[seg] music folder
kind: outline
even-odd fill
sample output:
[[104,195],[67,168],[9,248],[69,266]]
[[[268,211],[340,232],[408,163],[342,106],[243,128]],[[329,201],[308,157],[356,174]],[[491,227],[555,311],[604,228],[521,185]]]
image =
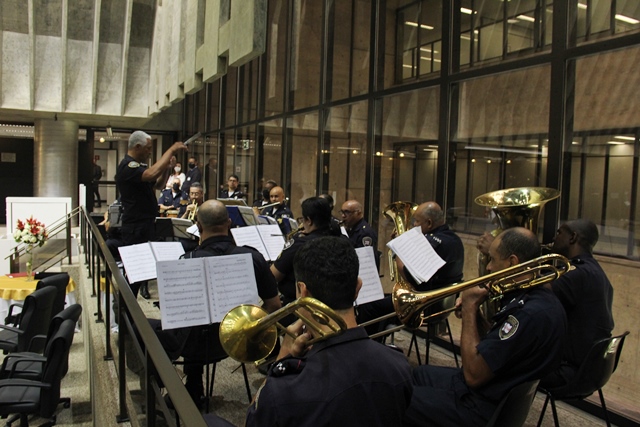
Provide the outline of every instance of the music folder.
[[283,248],[285,243],[285,239],[279,227],[275,224],[269,225],[261,225],[236,228],[231,228],[231,233],[237,246],[249,246],[258,250],[267,261],[275,261],[278,257]]
[[228,311],[242,304],[260,304],[251,254],[233,254],[220,256],[188,259],[166,262],[157,262],[158,286],[161,308],[161,322],[163,330],[209,324],[220,322]]

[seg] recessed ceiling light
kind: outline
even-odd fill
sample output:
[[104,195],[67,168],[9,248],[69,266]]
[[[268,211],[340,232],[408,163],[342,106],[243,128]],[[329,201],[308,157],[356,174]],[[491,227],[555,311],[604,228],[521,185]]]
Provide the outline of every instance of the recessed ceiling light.
[[618,14],[616,14],[615,17],[617,20],[631,24],[636,24],[640,23],[640,20],[635,19],[624,15]]

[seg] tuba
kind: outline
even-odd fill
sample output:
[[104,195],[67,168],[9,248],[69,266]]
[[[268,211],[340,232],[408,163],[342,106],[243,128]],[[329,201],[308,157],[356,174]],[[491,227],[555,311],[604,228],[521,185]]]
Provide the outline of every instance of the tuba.
[[291,314],[295,314],[311,331],[314,338],[308,341],[309,345],[344,332],[347,328],[345,321],[325,304],[314,298],[304,297],[296,300],[270,314],[258,306],[245,304],[230,310],[225,316],[220,324],[219,336],[221,344],[227,354],[236,361],[243,362],[257,362],[267,357],[274,350],[278,337],[278,328],[289,334],[288,330],[280,324],[279,320]]
[[[413,215],[417,209],[418,205],[411,202],[405,202],[399,201],[389,205],[384,209],[383,214],[392,221],[394,222],[394,231],[397,236],[412,228],[411,221]],[[397,266],[393,257],[393,253],[390,249],[388,252],[389,264],[389,268],[391,280],[403,281],[398,271]]]

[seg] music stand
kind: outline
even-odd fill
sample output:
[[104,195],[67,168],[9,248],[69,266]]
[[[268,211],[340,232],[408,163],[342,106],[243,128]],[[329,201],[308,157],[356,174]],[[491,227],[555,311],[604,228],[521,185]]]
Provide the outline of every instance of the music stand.
[[196,236],[187,232],[187,229],[193,225],[191,220],[179,218],[170,218],[158,217],[156,220],[155,227],[156,237],[158,237],[168,241],[172,241],[178,239],[196,240]]
[[247,206],[231,205],[230,206],[226,206],[229,216],[234,227],[241,227],[253,225],[257,225],[258,221],[252,208]]

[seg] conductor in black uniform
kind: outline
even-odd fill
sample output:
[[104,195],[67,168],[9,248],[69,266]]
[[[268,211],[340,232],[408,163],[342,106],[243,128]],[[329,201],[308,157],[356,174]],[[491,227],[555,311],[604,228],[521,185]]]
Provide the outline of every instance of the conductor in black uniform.
[[[478,309],[489,294],[485,287],[476,286],[462,292],[458,308],[462,323],[460,346],[463,368],[442,367],[423,365],[415,368],[413,374],[414,391],[411,404],[405,415],[405,426],[484,426],[492,416],[500,400],[514,387],[525,382],[542,378],[557,368],[560,362],[562,345],[566,332],[566,316],[561,304],[550,289],[540,286],[519,292],[515,291],[503,301],[503,308],[493,317],[491,326],[479,320]],[[540,247],[536,237],[531,231],[520,227],[516,227],[503,231],[490,246],[491,260],[487,267],[488,271],[495,272],[535,258],[540,254]],[[480,330],[488,331],[483,337]]]
[[597,226],[590,220],[579,219],[567,222],[558,228],[553,245],[553,251],[570,259],[572,269],[550,284],[551,288],[560,300],[567,314],[569,332],[564,343],[562,364],[554,373],[542,379],[540,385],[547,389],[551,389],[563,386],[573,379],[592,345],[597,341],[610,337],[614,326],[614,322],[612,314],[613,288],[605,273],[593,256],[592,251],[599,238]]
[[[143,131],[134,131],[129,138],[128,151],[124,158],[119,164],[116,175],[116,184],[118,189],[123,210],[121,232],[121,239],[124,246],[147,242],[154,240],[154,223],[158,213],[158,205],[154,189],[162,190],[174,165],[171,157],[188,148],[181,142],[176,142],[167,150],[157,162],[150,166],[146,163],[151,156],[153,145],[151,137]],[[146,286],[146,282],[129,284],[135,296],[141,285]]]

